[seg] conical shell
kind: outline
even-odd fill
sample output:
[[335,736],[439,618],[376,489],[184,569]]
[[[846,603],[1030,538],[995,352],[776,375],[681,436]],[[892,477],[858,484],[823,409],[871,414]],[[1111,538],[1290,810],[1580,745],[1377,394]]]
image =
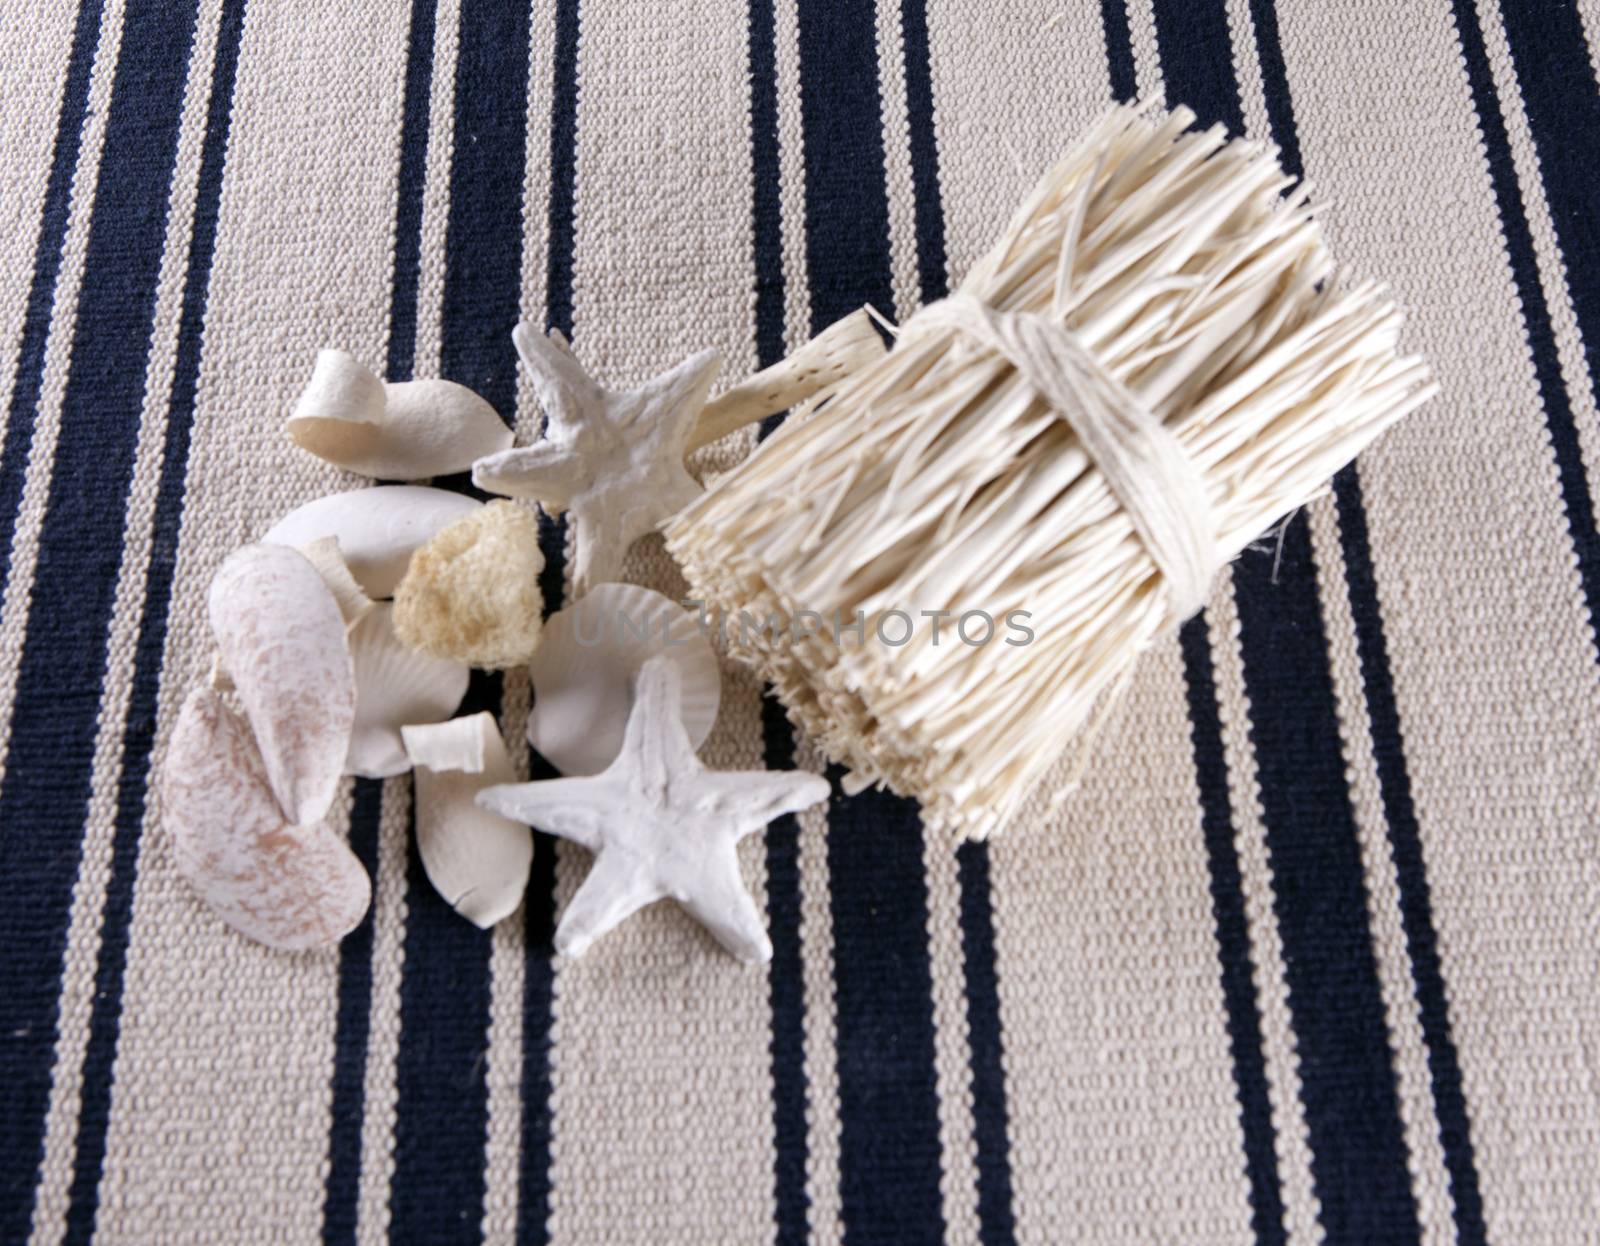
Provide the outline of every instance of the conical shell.
[[348,632],[356,687],[356,707],[345,772],[367,778],[388,778],[411,769],[400,728],[410,724],[433,724],[451,718],[466,692],[471,672],[465,664],[422,654],[402,644],[393,631],[393,605],[380,602]]
[[208,597],[208,615],[218,643],[222,666],[234,683],[262,753],[269,784],[289,821],[304,825],[320,820],[331,804],[349,744],[356,706],[353,672],[341,610],[314,565],[296,550],[274,545],[252,545],[230,554],[213,580]]
[[404,575],[413,551],[445,527],[483,504],[467,496],[424,486],[396,485],[371,487],[322,497],[293,511],[278,521],[262,539],[264,543],[302,548],[318,538],[331,535],[338,538],[340,550],[357,582],[372,598],[389,598]]
[[265,763],[246,722],[227,708],[219,694],[205,687],[194,689],[183,706],[166,757],[162,777],[163,823],[171,837],[178,871],[223,920],[248,937],[274,948],[297,950],[333,944],[359,924],[371,901],[370,879],[353,853],[322,820],[299,826],[287,821],[268,785]]
[[529,666],[537,700],[528,722],[528,741],[565,775],[597,775],[615,759],[622,746],[636,675],[650,658],[666,653],[681,670],[681,708],[684,726],[694,749],[704,743],[714,723],[720,701],[721,678],[716,656],[693,614],[660,594],[636,585],[602,584],[546,621],[543,639]]

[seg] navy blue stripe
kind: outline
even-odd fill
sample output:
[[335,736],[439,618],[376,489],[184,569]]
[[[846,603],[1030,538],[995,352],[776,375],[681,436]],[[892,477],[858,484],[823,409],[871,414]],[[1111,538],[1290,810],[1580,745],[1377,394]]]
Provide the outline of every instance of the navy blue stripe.
[[993,919],[988,843],[967,842],[958,849],[960,917],[965,968],[977,1176],[979,1235],[983,1246],[1001,1246],[1015,1240],[1003,1041]]
[[[525,926],[521,1148],[517,1240],[526,1246],[548,1242],[552,1190],[551,1157],[553,1122],[551,1055],[553,1026],[555,898],[557,853],[554,839],[536,834],[524,912]],[[577,159],[579,0],[557,0],[551,107],[547,231],[545,324],[573,337],[573,275],[576,238],[576,163]],[[542,585],[547,616],[560,606],[564,592],[566,519],[540,515],[540,541],[545,560]],[[557,771],[535,752],[530,752],[530,775],[536,779],[557,777]]]
[[85,1053],[76,1145],[65,1238],[71,1244],[86,1242],[92,1238],[105,1151],[128,944],[164,654],[166,625],[176,565],[211,269],[215,246],[233,97],[242,35],[245,0],[228,0],[220,16],[174,362],[174,374],[154,509],[142,615],[135,644],[129,706],[124,728],[115,824],[88,1041]]
[[421,239],[427,155],[431,119],[431,88],[436,28],[436,0],[413,0],[408,46],[398,168],[394,259],[386,366],[389,380],[407,380],[413,374],[416,339]]
[[[1234,579],[1246,686],[1290,1005],[1294,1018],[1314,1181],[1329,1242],[1416,1242],[1420,1234],[1370,929],[1363,863],[1345,775],[1335,701],[1308,527],[1297,520],[1284,533],[1278,558],[1250,553],[1235,564]],[[1193,106],[1203,125],[1221,121],[1238,133],[1243,126],[1224,5],[1157,1],[1156,22],[1169,98]],[[1281,145],[1293,132],[1273,135]]]
[[1123,101],[1135,99],[1138,92],[1136,65],[1132,50],[1131,31],[1127,9],[1126,0],[1101,0],[1102,19],[1110,80],[1110,89],[1113,99]]
[[[366,920],[341,945],[328,1166],[322,1239],[330,1246],[356,1241],[372,987],[373,913]],[[430,118],[436,8],[434,0],[413,0],[409,34],[397,179],[394,264],[390,300],[386,374],[391,381],[410,378],[414,364],[422,218]],[[376,883],[380,851],[383,784],[379,781],[357,780],[349,830],[350,845]]]
[[[1504,24],[1583,341],[1591,378],[1600,380],[1600,206],[1595,170],[1600,159],[1600,103],[1577,8],[1569,4],[1529,4],[1522,0],[1509,0],[1501,6]],[[1600,544],[1591,485],[1586,475],[1569,395],[1563,383],[1549,306],[1539,276],[1532,238],[1475,7],[1455,0],[1455,15],[1513,276],[1520,300],[1590,619],[1600,624]]]
[[[489,971],[491,936],[458,917],[428,882],[413,841],[410,857],[397,1081],[398,1092],[391,1231],[400,1241],[473,1242],[481,1239],[487,1126],[486,1050],[491,1001]],[[519,315],[529,35],[529,10],[488,0],[470,0],[462,6],[456,71],[454,131],[441,332],[441,374],[473,388],[506,417],[515,410],[517,362],[509,337]],[[500,679],[475,673],[462,711],[498,710]]]
[[[809,1084],[805,1069],[805,1014],[799,822],[793,814],[770,822],[766,832],[767,916],[773,956],[769,969],[769,1000],[771,1015],[770,1065],[773,1084],[774,1193],[775,1235],[778,1246],[802,1246],[808,1239],[808,1197],[807,1189]],[[773,0],[751,0],[749,40],[753,192],[752,205],[756,349],[759,367],[771,366],[785,355],[785,276],[782,251],[775,15]],[[762,700],[761,714],[765,767],[773,771],[795,767],[794,732],[779,702],[770,696]],[[765,421],[760,435],[768,435],[782,419],[781,414]]]
[[72,179],[80,156],[82,132],[86,121],[92,67],[103,12],[103,0],[83,0],[78,11],[63,84],[57,127],[35,248],[33,275],[24,314],[4,442],[0,449],[0,596],[4,593],[11,569],[11,552],[36,419],[57,282],[70,215]]
[[[837,1052],[841,1129],[841,1201],[847,1241],[936,1240],[943,1236],[938,1117],[922,827],[915,802],[874,791],[830,803],[828,845],[834,944]],[[869,0],[803,0],[799,7],[800,94],[804,140],[806,247],[814,333],[865,303],[892,307],[887,201],[873,3]]]
[[[1220,715],[1205,616],[1190,620],[1180,631],[1203,838],[1207,855],[1225,1018],[1233,1064],[1253,1227],[1257,1240],[1269,1246],[1285,1242],[1284,1207],[1262,1043],[1262,1021],[1252,973],[1249,930],[1243,899],[1241,867],[1235,838]],[[1136,94],[1134,61],[1126,7],[1121,0],[1105,0],[1104,9],[1112,95],[1122,100]]]
[[[1376,766],[1396,872],[1401,913],[1428,1059],[1445,1165],[1450,1177],[1459,1240],[1469,1245],[1487,1240],[1481,1196],[1459,1063],[1454,1044],[1431,909],[1431,893],[1424,863],[1375,578],[1358,466],[1353,463],[1335,477],[1334,486],[1348,597],[1350,602]],[[1252,0],[1252,11],[1270,129],[1286,170],[1302,177],[1303,163],[1273,0]]]
[[[984,1246],[1000,1246],[1015,1239],[1003,1038],[998,986],[988,843],[962,844],[957,855],[960,926],[962,934],[976,1156],[979,1234]],[[947,260],[925,0],[902,0],[901,7],[919,277],[923,304],[934,302],[948,294]]]
[[1272,1246],[1287,1241],[1283,1200],[1262,1042],[1262,1020],[1252,974],[1249,928],[1244,901],[1241,867],[1235,837],[1223,740],[1206,619],[1201,614],[1180,628],[1203,839],[1206,851],[1220,967],[1224,1009],[1240,1109],[1246,1172],[1256,1240]]
[[122,556],[122,531],[143,405],[145,379],[189,53],[195,29],[195,6],[140,0],[129,5],[113,89],[61,415],[61,425],[19,671],[8,768],[0,794],[0,983],[0,1095],[0,1241],[21,1241],[27,1236],[49,1093],[58,1015],[60,978],[94,759],[96,727],[107,662],[107,638]]
[[[370,909],[358,927],[340,943],[334,1064],[331,1080],[331,1107],[322,1237],[329,1246],[356,1241],[365,1095],[366,1056],[370,1032],[374,911]],[[355,783],[349,833],[350,847],[374,881],[377,876],[384,784],[381,780],[359,779]]]

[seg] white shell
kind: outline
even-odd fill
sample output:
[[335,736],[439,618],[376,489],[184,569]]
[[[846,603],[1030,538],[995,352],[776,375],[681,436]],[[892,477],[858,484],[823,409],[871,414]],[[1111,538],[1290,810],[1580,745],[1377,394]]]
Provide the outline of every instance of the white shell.
[[338,783],[354,719],[355,688],[344,618],[316,567],[298,551],[275,545],[250,545],[228,556],[212,582],[208,596],[208,616],[219,645],[221,664],[233,681],[261,750],[269,784],[288,820],[300,825],[315,822],[327,812]]
[[353,627],[373,609],[376,604],[355,580],[342,554],[337,537],[330,535],[316,539],[305,546],[300,551],[315,567],[338,605],[347,628]]
[[344,772],[368,778],[389,778],[412,768],[400,733],[403,725],[437,723],[452,716],[466,692],[471,672],[467,665],[418,653],[402,644],[393,632],[393,605],[381,602],[349,631],[349,644],[353,660],[356,694],[354,722]]
[[358,925],[370,905],[371,883],[364,869],[345,843],[321,820],[303,826],[287,822],[268,785],[264,761],[247,724],[208,687],[191,691],[179,715],[162,773],[163,824],[172,837],[177,870],[222,919],[246,936],[272,947],[295,950],[333,944]]
[[515,777],[494,717],[487,712],[426,726],[406,726],[402,732],[415,769],[415,816],[419,854],[431,883],[453,909],[483,930],[512,914],[521,902],[532,861],[532,836],[527,827],[477,806],[475,796],[488,786],[513,782]]
[[691,746],[697,750],[711,732],[720,702],[721,678],[717,658],[694,615],[661,594],[637,585],[599,584],[583,598],[547,619],[541,644],[528,666],[537,697],[526,728],[529,742],[564,775],[589,775],[601,773],[620,752],[632,702],[635,677],[649,659],[663,653],[672,658],[681,672],[681,710]]
[[335,536],[353,577],[371,597],[389,598],[404,575],[412,553],[440,530],[483,504],[467,496],[425,486],[395,485],[366,488],[322,497],[291,512],[278,521],[261,540],[267,544],[303,547],[322,536]]
[[310,380],[287,424],[289,435],[299,446],[345,469],[380,479],[413,480],[467,470],[476,459],[511,446],[514,434],[483,398],[464,386],[440,378],[384,384],[351,355],[337,350],[320,351]]

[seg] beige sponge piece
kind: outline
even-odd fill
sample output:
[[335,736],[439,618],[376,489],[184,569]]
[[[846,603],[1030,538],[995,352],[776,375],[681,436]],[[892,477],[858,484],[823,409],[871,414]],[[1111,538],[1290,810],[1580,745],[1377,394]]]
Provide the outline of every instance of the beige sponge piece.
[[525,664],[539,644],[542,626],[542,596],[538,579],[544,565],[535,515],[515,503],[496,500],[450,524],[416,550],[395,593],[393,625],[403,644],[434,657],[454,659],[478,668],[501,669]]

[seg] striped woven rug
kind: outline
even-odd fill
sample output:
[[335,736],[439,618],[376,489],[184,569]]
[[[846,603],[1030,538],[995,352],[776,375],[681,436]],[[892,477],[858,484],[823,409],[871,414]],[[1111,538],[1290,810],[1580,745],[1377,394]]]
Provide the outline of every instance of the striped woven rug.
[[[7,0],[0,21],[0,1033],[0,1242],[1119,1243],[1600,1242],[1600,542],[1596,528],[1600,343],[1600,5],[1510,0],[538,0],[86,0],[79,6]],[[1207,611],[1149,656],[1078,797],[981,847],[925,836],[914,806],[879,793],[835,800],[742,845],[777,953],[768,971],[741,968],[670,904],[635,918],[574,965],[552,958],[551,924],[588,862],[541,839],[525,911],[486,935],[452,916],[410,850],[409,780],[354,783],[334,811],[376,881],[372,917],[337,950],[287,957],[233,937],[177,879],[150,782],[179,702],[209,661],[203,590],[221,559],[295,504],[355,483],[292,447],[280,426],[320,346],[342,346],[390,377],[443,375],[473,386],[530,437],[540,417],[508,339],[518,318],[561,327],[603,379],[632,383],[707,345],[736,380],[864,302],[902,318],[964,273],[1047,162],[1111,99],[1158,94],[1278,147],[1327,199],[1334,250],[1354,271],[1392,282],[1445,392],[1221,581]],[[821,764],[748,677],[730,673],[707,760],[724,768]],[[474,690],[519,740],[530,688],[516,672]],[[635,552],[635,578],[682,591],[657,543]],[[563,533],[550,528],[550,597],[560,599]]]

